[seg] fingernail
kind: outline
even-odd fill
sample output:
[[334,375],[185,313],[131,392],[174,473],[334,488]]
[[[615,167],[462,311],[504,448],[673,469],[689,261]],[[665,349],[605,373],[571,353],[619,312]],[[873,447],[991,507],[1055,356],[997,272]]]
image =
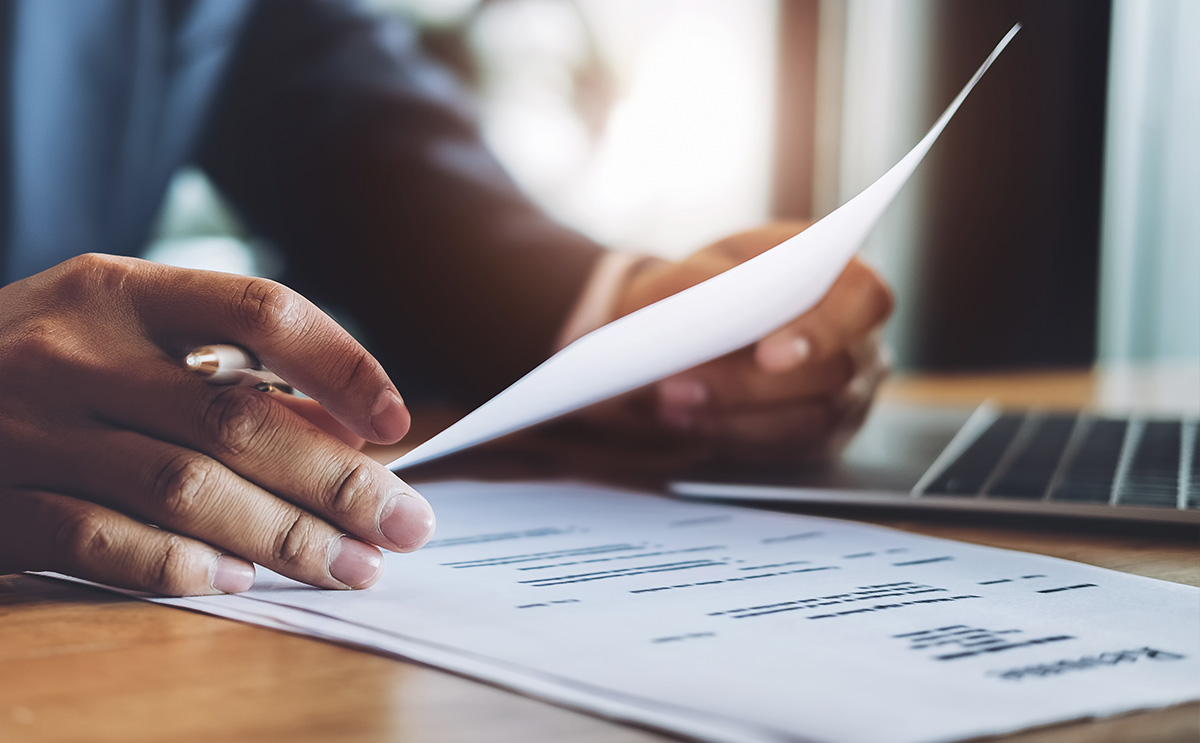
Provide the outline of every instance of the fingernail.
[[398,441],[408,432],[411,419],[408,411],[398,393],[393,390],[387,390],[380,397],[375,407],[371,423],[378,439],[390,443]]
[[253,565],[243,560],[231,556],[220,555],[215,562],[211,583],[212,587],[217,591],[227,594],[244,592],[252,587],[255,577],[255,571]]
[[811,344],[805,337],[774,336],[759,343],[756,352],[757,361],[764,370],[770,372],[781,372],[791,370],[805,361],[811,355]]
[[380,513],[379,526],[382,535],[402,551],[406,552],[415,550],[425,544],[432,535],[435,527],[435,518],[432,508],[424,498],[415,493],[397,495],[383,505]]
[[350,588],[364,588],[373,584],[380,576],[382,565],[382,554],[376,548],[343,535],[336,540],[331,549],[331,558],[329,566],[330,576]]

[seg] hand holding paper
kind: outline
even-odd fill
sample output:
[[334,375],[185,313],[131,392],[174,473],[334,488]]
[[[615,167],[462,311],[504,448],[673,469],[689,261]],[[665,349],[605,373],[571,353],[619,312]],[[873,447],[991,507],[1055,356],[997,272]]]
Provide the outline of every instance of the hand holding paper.
[[814,307],[830,288],[976,83],[1020,28],[1014,25],[927,134],[904,158],[864,191],[807,230],[768,251],[713,278],[617,320],[577,340],[496,397],[438,435],[388,465],[396,470],[438,457],[569,412],[650,383],[747,346]]
[[[861,426],[887,367],[879,332],[893,305],[891,292],[884,280],[863,261],[854,257],[816,307],[754,344],[635,391],[580,411],[578,419],[623,441],[662,440],[681,456],[747,462],[831,458]],[[622,316],[699,283],[756,256],[803,231],[809,222],[775,222],[725,238],[677,262],[660,261],[631,273],[614,305],[614,317]]]

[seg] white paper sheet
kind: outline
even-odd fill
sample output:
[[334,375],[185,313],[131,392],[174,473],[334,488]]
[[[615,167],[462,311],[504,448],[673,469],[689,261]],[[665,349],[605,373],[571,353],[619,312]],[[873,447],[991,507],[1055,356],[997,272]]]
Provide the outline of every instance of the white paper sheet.
[[1012,28],[922,140],[910,152],[870,187],[800,234],[750,260],[711,279],[615,321],[577,340],[472,413],[388,465],[394,471],[445,455],[627,392],[749,345],[807,311],[819,301],[863,242],[978,80],[1019,30],[1019,25]]
[[437,483],[419,487],[439,509],[439,536],[412,555],[389,554],[383,581],[364,592],[321,591],[267,572],[246,595],[156,601],[393,653],[609,717],[636,722],[711,741],[819,741],[905,743],[957,740],[1068,720],[1163,706],[1200,698],[1200,590],[1051,558],[947,541],[851,522],[678,501],[582,485]]

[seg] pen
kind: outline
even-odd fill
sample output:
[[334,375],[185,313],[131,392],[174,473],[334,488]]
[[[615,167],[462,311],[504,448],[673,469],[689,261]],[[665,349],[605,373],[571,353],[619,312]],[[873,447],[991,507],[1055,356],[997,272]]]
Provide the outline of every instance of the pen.
[[195,348],[185,356],[184,363],[185,367],[208,382],[214,384],[240,384],[252,386],[264,392],[277,391],[289,394],[294,394],[294,388],[278,376],[264,369],[258,360],[249,352],[237,346],[226,344],[213,344]]

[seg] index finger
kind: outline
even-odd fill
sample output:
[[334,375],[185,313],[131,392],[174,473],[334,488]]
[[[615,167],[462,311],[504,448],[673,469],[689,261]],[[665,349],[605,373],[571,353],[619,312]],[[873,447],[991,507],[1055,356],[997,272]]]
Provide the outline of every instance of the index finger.
[[771,373],[787,371],[807,362],[827,359],[865,338],[888,318],[894,306],[894,296],[885,281],[865,262],[856,256],[849,263],[822,299],[806,313],[758,342],[755,347],[755,358],[760,368]]
[[152,271],[134,272],[125,283],[147,331],[163,348],[182,354],[186,344],[235,343],[252,352],[266,366],[321,403],[337,420],[366,439],[380,443],[393,443],[407,432],[411,418],[394,384],[374,357],[331,318],[298,293],[277,282],[266,279],[158,266]]

